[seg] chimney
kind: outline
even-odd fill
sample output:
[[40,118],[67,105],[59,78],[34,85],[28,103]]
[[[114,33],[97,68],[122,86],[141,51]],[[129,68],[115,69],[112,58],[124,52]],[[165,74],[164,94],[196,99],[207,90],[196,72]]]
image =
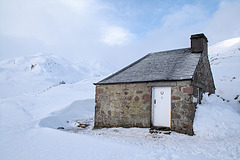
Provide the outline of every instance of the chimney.
[[194,53],[204,53],[202,54],[206,55],[208,54],[207,51],[207,47],[208,47],[207,43],[208,41],[206,37],[202,32],[201,34],[199,34],[191,35],[191,52]]

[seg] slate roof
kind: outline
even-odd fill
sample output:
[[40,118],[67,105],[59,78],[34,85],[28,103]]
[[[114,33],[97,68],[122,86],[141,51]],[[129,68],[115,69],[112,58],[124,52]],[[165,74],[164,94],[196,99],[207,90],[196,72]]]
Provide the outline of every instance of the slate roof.
[[198,63],[199,59],[201,55],[200,53],[192,53],[190,48],[181,49],[159,52],[149,54],[119,71],[100,81],[95,84],[108,84],[125,83],[140,82],[159,81],[182,80],[192,79],[195,69]]

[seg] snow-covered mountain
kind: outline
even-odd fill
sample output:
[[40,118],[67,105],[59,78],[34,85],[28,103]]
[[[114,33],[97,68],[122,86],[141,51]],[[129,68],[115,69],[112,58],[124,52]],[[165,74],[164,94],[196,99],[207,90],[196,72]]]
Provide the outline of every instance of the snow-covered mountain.
[[17,95],[27,93],[39,92],[50,87],[56,86],[60,84],[71,83],[75,83],[79,81],[87,78],[98,77],[104,75],[104,71],[101,67],[92,65],[88,65],[87,67],[73,64],[67,60],[57,56],[49,55],[38,54],[36,55],[28,56],[5,60],[0,62],[0,87],[2,91],[0,94],[0,97]]
[[[127,159],[147,159],[151,160],[164,159],[184,159],[211,160],[240,159],[240,84],[240,38],[235,38],[215,44],[209,47],[209,57],[216,87],[216,94],[209,96],[204,94],[202,104],[197,106],[196,115],[194,121],[194,131],[196,135],[191,136],[175,133],[168,135],[149,134],[148,129],[130,128],[132,129],[118,128],[92,130],[92,124],[94,116],[94,95],[95,89],[92,83],[98,81],[104,77],[97,77],[102,74],[104,70],[99,66],[94,63],[89,65],[76,66],[66,60],[55,56],[37,55],[17,58],[0,62],[0,148],[0,159],[8,160],[15,159],[21,160],[60,159],[116,159],[120,160]],[[91,125],[85,129],[80,127],[81,123],[86,123]],[[63,81],[67,84],[62,85],[58,84]],[[59,128],[65,128],[63,133]]]

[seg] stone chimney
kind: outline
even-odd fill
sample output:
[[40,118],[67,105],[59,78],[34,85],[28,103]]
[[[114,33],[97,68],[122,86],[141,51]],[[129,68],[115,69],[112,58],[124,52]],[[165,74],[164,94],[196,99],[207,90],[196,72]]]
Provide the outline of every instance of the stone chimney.
[[208,41],[206,37],[202,32],[201,34],[199,34],[191,35],[191,52],[194,53],[202,53],[204,55],[208,55],[207,50],[208,46],[207,42],[208,44]]

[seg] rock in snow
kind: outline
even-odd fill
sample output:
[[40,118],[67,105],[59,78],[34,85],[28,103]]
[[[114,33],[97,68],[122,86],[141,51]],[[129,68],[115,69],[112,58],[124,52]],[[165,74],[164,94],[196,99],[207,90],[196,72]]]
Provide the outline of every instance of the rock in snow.
[[194,159],[198,160],[203,159],[219,160],[220,159],[240,159],[240,96],[240,87],[239,83],[240,77],[240,38],[236,38],[221,42],[209,47],[209,56],[216,86],[216,95],[206,96],[205,94],[201,105],[198,105],[194,122],[194,136],[189,136],[172,132],[171,135],[159,134],[150,134],[148,129],[130,128],[132,129],[118,128],[92,130],[94,113],[94,95],[95,89],[92,83],[98,81],[104,77],[95,77],[94,75],[99,75],[96,70],[85,67],[77,67],[66,60],[55,56],[37,55],[17,58],[0,62],[0,86],[1,90],[0,95],[0,159],[9,160],[16,159],[20,160],[61,159],[115,159],[119,160],[126,159],[147,159],[152,160],[163,159],[184,159],[189,160]]

